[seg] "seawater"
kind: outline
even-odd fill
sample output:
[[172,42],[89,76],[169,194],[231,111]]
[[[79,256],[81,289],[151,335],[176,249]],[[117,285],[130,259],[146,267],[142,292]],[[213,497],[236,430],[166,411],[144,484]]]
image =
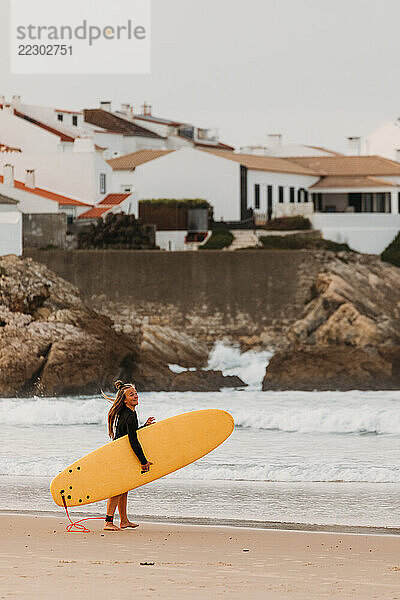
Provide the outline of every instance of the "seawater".
[[[261,392],[261,382],[270,353],[243,352],[219,343],[211,353],[209,367],[240,376],[249,386],[245,388],[214,393],[176,392],[141,393],[138,414],[142,423],[150,415],[160,420],[183,412],[205,408],[220,408],[230,411],[236,422],[235,432],[221,447],[195,463],[169,476],[129,493],[129,511],[136,517],[174,518],[247,521],[269,521],[399,527],[400,457],[400,391],[390,392]],[[53,504],[48,487],[51,479],[71,462],[108,441],[106,430],[107,402],[99,396],[83,397],[0,399],[0,418],[2,425],[2,440],[0,444],[0,510],[61,511]],[[105,502],[72,511],[104,513]]]

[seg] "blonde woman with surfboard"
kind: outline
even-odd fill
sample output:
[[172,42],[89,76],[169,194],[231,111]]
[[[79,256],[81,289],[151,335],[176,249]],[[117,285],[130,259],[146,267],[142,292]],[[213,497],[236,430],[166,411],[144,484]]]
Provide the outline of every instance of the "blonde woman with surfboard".
[[[138,396],[135,386],[131,383],[124,383],[119,380],[115,382],[115,386],[118,392],[115,400],[110,399],[104,394],[102,395],[113,402],[108,414],[108,431],[110,438],[114,440],[127,435],[132,449],[140,461],[142,473],[148,472],[153,463],[148,461],[137,437],[137,430],[140,429],[136,412],[136,407],[139,403]],[[108,499],[104,530],[113,531],[117,531],[127,528],[135,528],[139,525],[128,520],[127,512],[127,500],[128,492],[123,493]],[[112,522],[117,506],[120,517],[120,528]],[[152,425],[155,421],[155,417],[149,417],[144,426]]]

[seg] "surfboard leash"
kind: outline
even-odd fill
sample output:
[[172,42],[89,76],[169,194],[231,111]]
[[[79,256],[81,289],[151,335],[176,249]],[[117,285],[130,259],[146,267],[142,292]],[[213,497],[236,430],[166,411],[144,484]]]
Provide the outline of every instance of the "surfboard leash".
[[68,520],[71,522],[65,527],[66,531],[71,532],[89,533],[92,531],[80,523],[83,521],[96,519],[97,520],[101,519],[104,520],[104,517],[89,517],[78,520],[74,522],[70,517],[64,494],[61,493],[63,503],[66,513]]

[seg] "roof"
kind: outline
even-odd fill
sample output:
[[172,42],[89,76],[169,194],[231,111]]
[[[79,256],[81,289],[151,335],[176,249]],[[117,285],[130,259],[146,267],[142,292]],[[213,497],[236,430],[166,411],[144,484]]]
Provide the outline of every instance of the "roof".
[[306,145],[304,146],[313,150],[316,150],[327,153],[327,154],[335,156],[343,156],[342,154],[336,151],[331,150],[324,147],[311,145]]
[[324,176],[320,180],[310,187],[310,189],[327,188],[366,188],[389,187],[398,186],[396,184],[369,176]]
[[96,206],[83,213],[77,218],[82,219],[93,219],[102,217],[102,216],[113,208],[112,206]]
[[202,149],[203,152],[207,152],[226,159],[237,162],[248,169],[274,172],[289,173],[317,176],[320,175],[316,171],[301,165],[297,164],[286,158],[250,154],[238,153],[214,149]]
[[22,152],[22,150],[20,148],[12,147],[2,143],[0,143],[0,152]]
[[172,120],[156,117],[155,117],[151,115],[145,115],[141,114],[139,115],[134,115],[134,119],[137,119],[146,121],[154,123],[172,126],[176,126],[183,125],[184,123]]
[[66,114],[79,115],[83,114],[82,111],[76,111],[60,109],[54,109],[55,112],[66,113]]
[[35,125],[36,125],[49,132],[60,137],[61,141],[66,142],[74,142],[75,138],[72,136],[65,133],[54,127],[50,126],[35,119],[19,111],[15,110],[14,113],[17,116]]
[[113,132],[129,136],[134,136],[161,139],[165,139],[156,133],[138,125],[113,113],[100,109],[84,109],[84,121],[91,124]]
[[[73,206],[75,205],[80,206],[91,206],[93,205],[84,202],[61,195],[42,188],[37,187],[33,188],[28,187],[23,183],[19,181],[15,180],[14,183],[14,187],[23,191],[27,192],[58,202],[58,204],[65,206]],[[4,183],[4,177],[0,175],[0,183]]]
[[375,176],[400,175],[400,163],[375,155],[371,156],[329,156],[307,157],[290,157],[290,161],[295,163],[303,167],[316,171],[320,176],[335,175],[354,176],[358,175],[365,176]]
[[98,206],[102,205],[103,206],[113,206],[121,204],[123,201],[131,195],[131,193],[113,193],[109,194],[102,200],[98,203]]
[[0,204],[5,205],[17,205],[19,202],[16,200],[8,197],[2,194],[0,194]]
[[106,161],[112,168],[114,170],[133,170],[138,166],[145,163],[168,154],[176,150],[140,150],[135,152],[112,159]]

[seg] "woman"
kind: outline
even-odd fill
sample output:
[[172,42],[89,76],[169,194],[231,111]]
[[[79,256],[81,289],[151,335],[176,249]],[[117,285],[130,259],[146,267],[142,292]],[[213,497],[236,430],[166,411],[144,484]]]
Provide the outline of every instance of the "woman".
[[[142,472],[148,472],[152,463],[148,461],[137,438],[137,431],[140,427],[135,409],[138,404],[138,395],[134,384],[130,383],[124,383],[118,380],[114,383],[118,393],[108,414],[108,432],[110,437],[115,440],[123,436],[128,435],[131,446],[141,464],[141,468]],[[122,529],[138,527],[138,524],[129,521],[127,514],[127,498],[128,492],[110,498],[107,503],[107,511],[104,529],[110,531],[118,531]],[[114,515],[117,505],[120,517],[120,528],[113,523]],[[155,421],[154,417],[149,417],[146,422],[145,426],[151,425]]]

